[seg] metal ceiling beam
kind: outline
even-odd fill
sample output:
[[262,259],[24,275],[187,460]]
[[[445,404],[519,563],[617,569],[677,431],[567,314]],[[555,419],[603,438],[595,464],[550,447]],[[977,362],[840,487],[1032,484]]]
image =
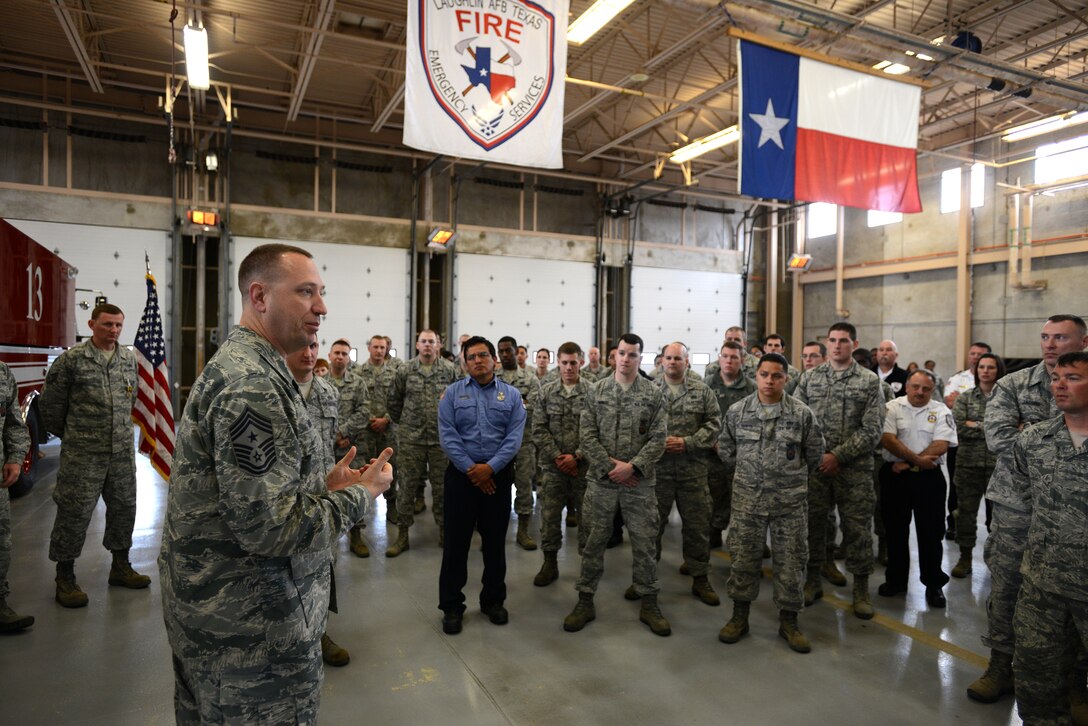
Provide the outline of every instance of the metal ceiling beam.
[[391,115],[401,103],[404,97],[405,91],[405,84],[403,81],[386,104],[376,119],[370,130],[373,134],[381,130]]
[[309,40],[303,44],[304,50],[289,105],[287,117],[288,122],[296,121],[325,37],[325,31],[335,13],[335,0],[319,0],[312,21],[312,27],[303,32],[309,33]]
[[90,86],[95,93],[103,93],[104,89],[82,37],[80,29],[75,22],[64,0],[51,0],[54,11]]

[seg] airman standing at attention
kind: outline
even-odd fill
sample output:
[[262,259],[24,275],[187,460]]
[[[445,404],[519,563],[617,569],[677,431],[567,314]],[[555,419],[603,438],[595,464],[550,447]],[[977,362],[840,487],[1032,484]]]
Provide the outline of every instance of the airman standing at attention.
[[[825,446],[813,412],[797,399],[784,394],[788,365],[784,357],[774,353],[762,355],[757,372],[757,391],[731,407],[726,413],[719,438],[719,457],[735,466],[730,543],[732,566],[726,588],[735,605],[732,616],[719,633],[719,640],[732,645],[748,632],[750,605],[758,595],[762,571],[762,550],[769,529],[774,571],[774,604],[779,611],[780,635],[794,652],[807,653],[812,649],[807,637],[799,630],[797,619],[804,602],[803,587],[807,557],[806,499],[809,479],[819,466]],[[816,520],[822,529],[823,517]]]
[[[517,544],[525,550],[537,550],[537,545],[529,532],[533,511],[532,489],[537,470],[536,452],[530,432],[524,438],[515,460],[515,487],[514,510],[518,517]],[[521,394],[528,418],[532,420],[533,411],[541,386],[533,371],[518,366],[519,352],[524,346],[518,346],[515,339],[509,335],[499,339],[497,349],[501,365],[495,375],[504,382],[517,388]]]
[[616,370],[613,377],[599,381],[591,387],[587,395],[581,421],[582,451],[590,463],[580,525],[587,529],[580,576],[576,584],[580,600],[564,621],[564,629],[569,632],[579,631],[595,617],[594,596],[603,572],[604,551],[613,531],[613,520],[618,504],[631,539],[634,592],[641,598],[640,621],[648,625],[655,635],[671,635],[671,627],[660,611],[657,599],[659,588],[656,569],[655,543],[658,527],[658,514],[655,492],[655,467],[665,448],[667,420],[662,393],[656,385],[638,373],[643,347],[642,338],[627,332],[620,337],[616,353]]
[[[1012,663],[1015,646],[1013,619],[1018,594],[1022,583],[1021,568],[1031,517],[1030,507],[1024,491],[1016,486],[1008,470],[1013,445],[1028,426],[1053,418],[1059,414],[1051,389],[1051,377],[1060,356],[1066,353],[1082,352],[1088,345],[1088,330],[1083,319],[1074,315],[1052,315],[1041,328],[1040,345],[1043,360],[1035,366],[1008,374],[995,385],[993,394],[987,405],[983,426],[988,448],[997,457],[994,470],[986,491],[986,498],[993,502],[991,529],[984,548],[984,559],[991,575],[991,592],[987,601],[988,630],[982,641],[992,651],[988,667],[981,677],[967,687],[970,699],[985,703],[993,703],[1014,690]],[[1085,681],[1081,671],[1080,692]]]
[[667,433],[665,451],[657,465],[656,495],[660,522],[656,545],[657,561],[661,557],[663,537],[674,501],[681,519],[683,563],[693,579],[692,593],[707,605],[718,606],[721,600],[707,579],[710,571],[708,538],[712,505],[707,479],[708,472],[707,459],[717,441],[721,426],[721,415],[715,394],[702,382],[685,378],[688,368],[688,349],[683,343],[675,342],[666,346],[663,353],[663,376],[657,383],[663,394],[667,418]]
[[856,330],[851,323],[839,322],[830,327],[827,340],[828,361],[803,374],[794,395],[811,408],[820,424],[827,448],[809,483],[808,502],[810,522],[819,523],[809,528],[808,545],[809,562],[805,587],[805,604],[810,604],[823,595],[820,579],[826,568],[826,520],[831,504],[836,505],[842,522],[846,569],[854,576],[853,603],[855,617],[869,620],[874,614],[870,597],[868,579],[873,570],[872,532],[871,527],[875,498],[872,475],[872,451],[881,437],[884,418],[884,397],[877,376],[857,364],[852,355],[857,345]]
[[[358,373],[358,366],[352,366],[350,357],[351,343],[344,339],[337,339],[330,348],[330,374],[325,380],[337,390],[339,403],[338,418],[334,441],[334,455],[336,459],[342,458],[350,448],[355,447],[357,454],[351,466],[360,468],[368,459],[369,451],[366,447],[365,435],[369,422],[369,387],[364,379]],[[369,547],[362,533],[366,522],[357,522],[349,532],[350,550],[362,559],[370,556]]]
[[[568,342],[558,347],[557,358],[560,378],[543,386],[533,411],[532,434],[542,468],[541,498],[542,502],[541,545],[545,560],[534,580],[535,586],[546,586],[558,578],[557,555],[562,546],[562,509],[573,501],[575,510],[580,510],[586,487],[586,471],[589,466],[580,446],[580,428],[581,414],[591,382],[581,379],[582,351],[576,343]],[[581,526],[578,533],[578,554],[584,550],[587,530]]]
[[587,353],[588,361],[582,369],[579,377],[588,383],[592,383],[604,376],[604,372],[607,367],[601,365],[601,353],[598,347],[594,346],[589,348]]
[[[707,384],[716,397],[722,418],[732,405],[754,392],[756,388],[754,380],[743,375],[742,370],[744,351],[743,344],[735,341],[726,341],[721,348],[718,360],[719,367],[717,375],[705,379]],[[733,467],[720,459],[716,453],[708,461],[708,482],[713,505],[709,543],[710,548],[722,547],[722,532],[728,528],[731,515],[732,484],[734,473]]]
[[427,329],[418,332],[416,342],[417,355],[397,370],[387,402],[388,414],[397,425],[400,468],[400,492],[397,498],[398,518],[398,537],[386,552],[386,557],[395,557],[409,549],[409,529],[413,525],[417,499],[423,496],[424,479],[429,480],[432,488],[432,508],[434,520],[438,528],[438,543],[441,547],[444,541],[443,516],[443,491],[444,473],[449,461],[439,444],[438,427],[438,406],[447,386],[459,378],[456,367],[439,356],[439,338],[435,331]]
[[137,368],[135,354],[118,342],[125,319],[121,309],[109,303],[97,305],[88,324],[92,332],[91,338],[62,353],[50,367],[38,405],[47,430],[62,439],[60,466],[53,498],[58,508],[50,542],[49,558],[57,563],[56,601],[66,608],[87,606],[88,599],[75,580],[74,562],[81,554],[92,515],[100,495],[106,503],[106,526],[102,544],[114,554],[108,584],[134,589],[147,588],[151,578],[136,572],[128,560],[136,514],[136,481],[134,439],[131,412],[137,393]]
[[2,467],[2,480],[0,484],[0,632],[12,632],[29,628],[34,622],[33,616],[20,615],[12,610],[6,602],[10,592],[7,576],[11,560],[11,523],[9,487],[17,481],[22,470],[23,461],[31,444],[29,432],[19,411],[18,386],[14,376],[6,365],[0,361],[0,463]]
[[[399,359],[387,358],[388,348],[388,340],[385,336],[374,335],[367,342],[369,358],[353,371],[366,382],[369,393],[368,409],[369,417],[368,427],[363,432],[363,449],[368,452],[379,452],[388,447],[396,450],[395,430],[388,412],[388,398],[392,390],[397,366],[392,362]],[[396,481],[385,492],[387,515],[387,521],[394,523],[398,522],[396,503]],[[395,455],[391,463],[396,464]]]

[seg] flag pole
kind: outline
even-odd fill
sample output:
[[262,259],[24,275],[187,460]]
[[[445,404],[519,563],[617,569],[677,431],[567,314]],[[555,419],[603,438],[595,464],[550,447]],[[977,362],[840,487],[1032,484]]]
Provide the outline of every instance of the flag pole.
[[151,274],[151,270],[150,266],[149,255],[145,249],[145,260],[146,274],[150,276]]

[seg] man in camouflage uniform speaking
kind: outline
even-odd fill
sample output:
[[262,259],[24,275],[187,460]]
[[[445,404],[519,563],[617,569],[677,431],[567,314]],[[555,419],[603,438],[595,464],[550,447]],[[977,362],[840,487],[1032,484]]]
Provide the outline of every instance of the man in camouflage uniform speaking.
[[34,617],[16,614],[7,604],[7,598],[10,592],[7,577],[11,559],[11,526],[10,503],[8,488],[18,480],[23,462],[31,443],[28,430],[19,412],[18,387],[14,376],[4,363],[0,363],[0,462],[2,469],[0,480],[0,632],[11,632],[25,629],[34,623]]
[[[1025,723],[1072,723],[1067,683],[1076,678],[1071,669],[1075,653],[1088,645],[1088,551],[1085,547],[1085,533],[1088,527],[1088,379],[1088,352],[1061,354],[1051,375],[1053,397],[1060,415],[1026,429],[1013,444],[1010,464],[1011,482],[1021,492],[1030,509],[1030,522],[1021,571],[1023,577],[1015,610],[1015,691],[1019,714]],[[1076,685],[1083,686],[1083,675]]]
[[243,309],[239,328],[234,329],[194,383],[180,424],[159,560],[164,616],[175,672],[175,714],[178,724],[222,722],[316,723],[322,672],[320,641],[329,603],[331,547],[366,512],[392,479],[388,448],[366,470],[350,469],[354,448],[325,476],[322,470],[322,442],[283,358],[307,344],[326,312],[322,281],[310,254],[299,248],[275,244],[256,247],[238,267]]
[[136,484],[134,440],[131,413],[137,391],[137,370],[135,354],[117,343],[125,320],[121,309],[108,303],[95,307],[89,325],[92,337],[63,353],[50,367],[38,404],[46,429],[62,439],[61,458],[54,495],[57,511],[50,543],[49,558],[57,563],[56,599],[63,607],[76,608],[87,605],[88,598],[75,581],[74,562],[81,554],[91,517],[100,495],[106,503],[106,527],[102,544],[114,554],[108,584],[137,589],[148,587],[151,579],[134,571],[129,561],[136,510]]

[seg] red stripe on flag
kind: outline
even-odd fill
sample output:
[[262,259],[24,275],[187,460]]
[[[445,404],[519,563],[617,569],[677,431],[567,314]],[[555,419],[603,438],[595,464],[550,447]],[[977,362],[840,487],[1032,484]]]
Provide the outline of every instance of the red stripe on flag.
[[795,194],[797,200],[829,202],[849,207],[907,213],[922,212],[917,182],[915,149],[889,146],[807,129],[799,128],[797,132]]

